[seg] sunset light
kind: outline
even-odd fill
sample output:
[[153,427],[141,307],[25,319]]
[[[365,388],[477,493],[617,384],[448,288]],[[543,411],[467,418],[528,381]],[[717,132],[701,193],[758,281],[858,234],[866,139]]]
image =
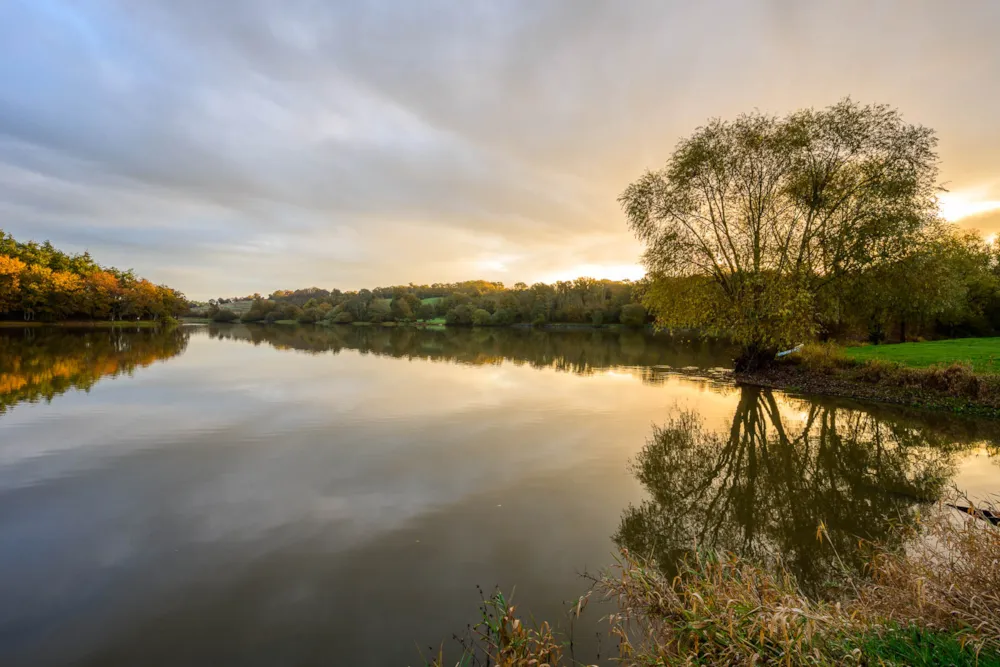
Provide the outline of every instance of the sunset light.
[[995,665],[1000,658],[1000,0],[698,0],[0,0],[0,667],[423,667],[635,665]]
[[1000,200],[983,199],[984,190],[980,189],[962,192],[950,192],[942,193],[938,196],[940,211],[945,220],[956,222],[960,220],[1000,209]]

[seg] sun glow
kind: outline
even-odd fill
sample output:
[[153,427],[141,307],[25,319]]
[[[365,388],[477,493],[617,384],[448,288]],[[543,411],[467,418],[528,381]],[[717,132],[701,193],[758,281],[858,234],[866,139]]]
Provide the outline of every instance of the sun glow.
[[1000,209],[1000,201],[983,199],[984,191],[979,189],[974,191],[954,192],[943,193],[938,196],[940,210],[943,217],[950,222],[955,222],[962,219]]
[[549,283],[572,280],[582,277],[588,277],[596,279],[623,280],[640,280],[645,274],[645,270],[641,265],[635,264],[604,265],[600,264],[581,264],[568,269],[543,275],[538,279],[542,282]]

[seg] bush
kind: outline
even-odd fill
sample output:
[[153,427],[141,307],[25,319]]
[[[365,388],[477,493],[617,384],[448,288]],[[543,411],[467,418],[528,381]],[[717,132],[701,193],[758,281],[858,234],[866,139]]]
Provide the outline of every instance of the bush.
[[490,313],[484,309],[476,309],[472,314],[471,319],[473,326],[488,326],[492,324],[492,317]]
[[621,324],[631,327],[642,327],[646,323],[647,313],[645,309],[641,304],[635,303],[631,303],[623,306],[620,316],[620,320]]
[[512,324],[515,318],[514,312],[508,309],[501,309],[496,310],[493,314],[491,320],[491,324],[498,326],[504,326]]
[[417,318],[420,320],[429,320],[435,317],[436,313],[434,305],[430,303],[422,303],[417,310]]
[[229,323],[237,321],[239,317],[234,311],[227,309],[221,309],[212,316],[212,321],[220,323]]
[[447,325],[467,325],[472,323],[472,316],[474,311],[470,305],[461,305],[455,307],[448,311],[445,317]]
[[347,324],[352,322],[354,318],[352,314],[348,311],[344,310],[334,315],[330,320],[334,323],[343,324]]
[[820,372],[828,373],[840,368],[845,368],[857,365],[857,362],[850,358],[844,353],[843,348],[834,343],[809,343],[802,346],[800,350],[789,356],[790,361],[804,365],[813,370]]

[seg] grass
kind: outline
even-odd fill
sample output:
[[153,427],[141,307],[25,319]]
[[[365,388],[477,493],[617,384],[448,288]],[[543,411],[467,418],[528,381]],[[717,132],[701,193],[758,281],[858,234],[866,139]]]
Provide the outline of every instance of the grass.
[[443,301],[444,297],[430,297],[421,299],[421,303],[424,304],[437,305]]
[[[862,357],[858,350],[904,347],[903,345],[883,346],[876,348],[844,348],[832,343],[811,343],[786,358],[785,362],[759,372],[743,374],[739,379],[750,384],[782,388],[792,388],[807,393],[829,394],[960,412],[974,413],[1000,418],[1000,373],[977,372],[972,361],[958,361],[927,355],[921,359],[927,366],[910,365],[899,359],[917,360],[914,354],[887,353],[897,358]],[[932,343],[913,343],[913,347],[936,345]]]
[[894,362],[914,368],[926,368],[936,365],[958,363],[970,363],[976,373],[1000,373],[1000,338],[968,338],[937,341],[892,344],[886,345],[851,347],[845,349],[845,354],[850,358],[860,361],[878,360]]
[[917,626],[887,628],[881,632],[871,632],[846,639],[841,643],[843,653],[848,656],[856,650],[862,655],[868,657],[870,662],[879,665],[901,665],[923,667],[978,664],[982,667],[994,667],[1000,664],[1000,656],[989,650],[977,654],[973,646],[962,642],[961,638],[949,633],[931,630]]
[[[800,591],[792,577],[779,565],[768,568],[730,554],[699,552],[680,564],[677,576],[669,578],[648,562],[625,551],[614,567],[594,579],[594,590],[582,597],[572,612],[578,615],[592,595],[615,602],[617,610],[607,618],[621,664],[665,667],[675,665],[963,665],[1000,666],[1000,529],[972,516],[960,516],[943,507],[912,529],[912,547],[901,551],[875,550],[869,577],[861,578],[843,572],[845,597],[835,600],[813,600]],[[460,666],[568,665],[558,647],[566,645],[547,624],[525,626],[505,597],[492,596],[483,607],[483,620],[463,639]],[[444,667],[443,651],[428,664]],[[825,526],[819,525],[816,539],[826,539]]]

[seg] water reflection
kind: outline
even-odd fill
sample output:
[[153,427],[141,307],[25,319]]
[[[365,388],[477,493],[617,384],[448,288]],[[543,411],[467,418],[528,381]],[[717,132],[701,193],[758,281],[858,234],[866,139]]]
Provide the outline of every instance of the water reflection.
[[[681,411],[655,429],[633,463],[633,471],[650,498],[625,510],[615,540],[619,545],[656,559],[667,571],[694,545],[719,548],[756,558],[770,558],[778,554],[807,590],[816,591],[834,579],[838,555],[850,569],[861,572],[867,555],[857,548],[859,538],[893,545],[895,523],[910,521],[922,505],[938,499],[954,472],[957,451],[967,449],[991,427],[974,422],[946,421],[933,429],[922,419],[900,412],[856,409],[836,402],[780,399],[769,390],[743,387],[728,429],[711,430],[697,412]],[[817,526],[825,522],[834,548],[817,540]]]
[[188,333],[181,329],[164,330],[148,329],[124,330],[120,328],[108,329],[43,328],[0,329],[0,414],[4,414],[16,404],[23,402],[49,401],[71,389],[88,390],[104,377],[113,377],[180,354],[187,345]]
[[257,345],[266,343],[276,348],[316,353],[337,353],[344,349],[398,358],[442,360],[471,365],[495,365],[504,361],[583,374],[620,366],[642,367],[646,380],[662,379],[667,368],[695,367],[706,369],[728,366],[732,357],[730,348],[724,343],[712,340],[650,335],[636,331],[585,330],[551,331],[523,328],[467,328],[431,329],[344,326],[327,327],[295,326],[211,325],[208,329],[211,338],[247,341]]

